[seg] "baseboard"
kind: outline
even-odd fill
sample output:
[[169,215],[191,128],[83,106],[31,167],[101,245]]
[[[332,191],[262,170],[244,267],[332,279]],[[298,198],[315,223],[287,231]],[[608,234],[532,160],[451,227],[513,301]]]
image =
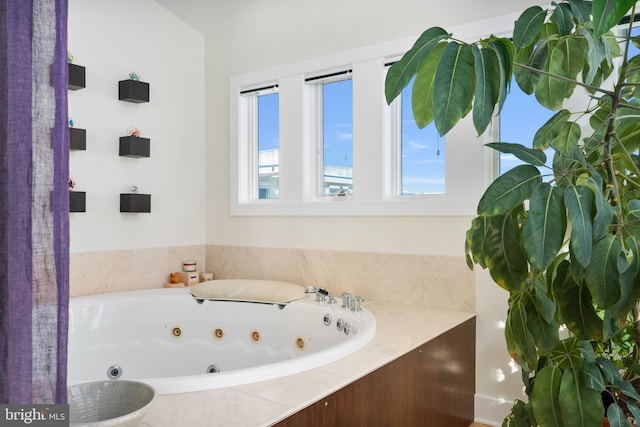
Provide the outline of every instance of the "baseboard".
[[476,422],[494,427],[500,427],[504,419],[510,412],[513,402],[482,395],[475,394],[474,401],[475,408],[474,409],[474,420]]

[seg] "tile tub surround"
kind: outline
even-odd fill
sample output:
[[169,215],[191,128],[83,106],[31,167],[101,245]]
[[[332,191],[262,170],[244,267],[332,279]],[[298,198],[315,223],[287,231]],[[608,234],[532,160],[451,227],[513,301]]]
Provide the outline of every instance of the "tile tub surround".
[[339,296],[343,291],[362,296],[366,300],[418,305],[427,307],[475,312],[475,273],[467,268],[464,256],[392,254],[343,251],[224,246],[208,245],[206,252],[206,265],[208,270],[214,272],[215,278],[238,278],[280,280],[299,284],[321,286]]
[[464,256],[395,254],[343,251],[207,245],[76,253],[71,253],[70,278],[70,291],[71,297],[130,290],[160,288],[168,281],[169,272],[181,271],[183,260],[196,260],[199,271],[213,272],[216,279],[232,279],[237,278],[275,280],[323,287],[338,296],[344,291],[364,297],[367,301],[380,301],[470,312],[475,312],[475,274],[466,267]]
[[250,426],[254,427],[271,425],[302,409],[405,354],[452,328],[475,316],[471,313],[459,311],[434,309],[421,306],[374,302],[367,302],[366,307],[373,312],[377,320],[377,333],[373,340],[358,352],[330,364],[305,372],[277,379],[234,387],[200,392],[158,396],[156,403],[143,420],[143,426],[158,427],[182,425],[199,426]]
[[182,271],[182,262],[189,260],[195,260],[201,272],[205,266],[205,245],[194,245],[190,246],[105,251],[76,253],[70,253],[70,297],[74,297],[114,292],[158,288],[162,287],[169,279],[169,273],[178,271]]

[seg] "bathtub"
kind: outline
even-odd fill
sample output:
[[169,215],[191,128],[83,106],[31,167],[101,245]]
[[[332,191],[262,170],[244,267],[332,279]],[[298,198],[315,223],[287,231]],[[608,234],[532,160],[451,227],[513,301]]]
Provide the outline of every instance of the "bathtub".
[[151,384],[159,394],[178,393],[227,387],[271,379],[305,371],[338,360],[360,349],[372,339],[376,330],[376,318],[365,308],[356,312],[343,308],[340,297],[335,304],[315,301],[315,294],[305,294],[302,287],[299,299],[286,303],[244,302],[237,299],[195,299],[189,288],[121,292],[70,299],[68,358],[68,385],[110,378],[137,380]]

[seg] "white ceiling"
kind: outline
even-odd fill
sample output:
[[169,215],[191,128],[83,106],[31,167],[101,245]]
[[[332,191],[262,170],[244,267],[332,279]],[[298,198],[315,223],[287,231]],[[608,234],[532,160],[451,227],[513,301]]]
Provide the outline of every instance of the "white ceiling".
[[237,14],[254,3],[261,0],[154,0],[159,4],[181,19],[201,33],[205,34],[211,30],[219,21],[223,21],[229,17]]

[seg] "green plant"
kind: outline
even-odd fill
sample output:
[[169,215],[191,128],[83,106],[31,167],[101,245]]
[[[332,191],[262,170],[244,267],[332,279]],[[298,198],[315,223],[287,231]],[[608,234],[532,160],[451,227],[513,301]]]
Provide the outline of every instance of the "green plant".
[[[510,354],[521,365],[528,402],[516,401],[509,416],[504,420],[504,426],[601,426],[605,414],[613,426],[628,425],[627,414],[640,421],[640,396],[634,387],[640,373],[640,163],[637,153],[640,143],[640,97],[634,96],[640,81],[640,56],[629,57],[630,46],[639,41],[617,27],[624,17],[635,12],[635,0],[565,0],[554,2],[548,10],[536,6],[526,9],[514,24],[513,39],[490,37],[470,43],[456,39],[441,27],[428,28],[388,73],[384,90],[389,104],[415,76],[412,103],[415,120],[421,128],[434,121],[441,136],[447,133],[460,119],[471,113],[476,131],[482,135],[506,98],[513,75],[520,88],[556,114],[536,132],[531,148],[507,142],[489,143],[490,148],[516,156],[524,163],[493,180],[478,203],[477,213],[466,236],[466,253],[470,269],[475,264],[488,269],[495,283],[509,292],[505,337]],[[545,166],[548,154],[553,156],[552,168]],[[614,400],[604,411],[603,397]]]

